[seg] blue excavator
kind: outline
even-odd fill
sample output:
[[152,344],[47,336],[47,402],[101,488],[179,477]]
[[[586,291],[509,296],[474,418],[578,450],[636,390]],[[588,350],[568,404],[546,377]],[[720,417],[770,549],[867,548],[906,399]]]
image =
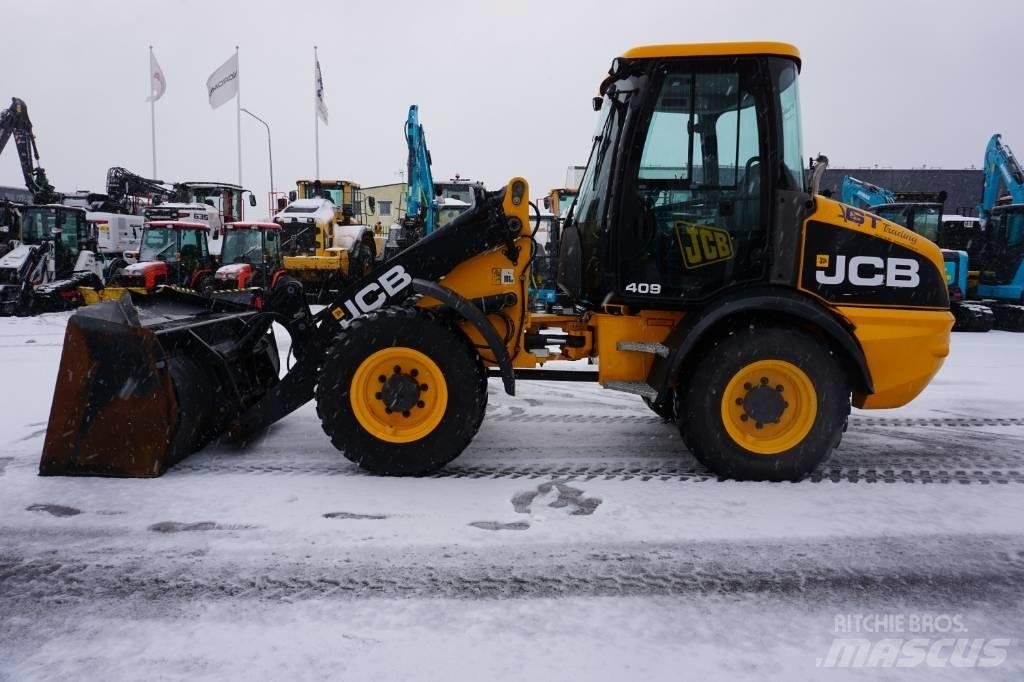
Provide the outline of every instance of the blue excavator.
[[983,234],[980,247],[971,255],[972,269],[978,271],[977,297],[994,300],[998,328],[1014,331],[1024,331],[1024,171],[1008,146],[1002,142],[1000,134],[994,134],[987,145],[984,161],[984,183],[981,203],[977,206]]
[[841,202],[868,211],[910,230],[939,245],[944,259],[951,309],[956,320],[954,331],[988,332],[997,324],[996,314],[988,305],[966,300],[968,293],[968,272],[969,254],[964,250],[945,248],[941,227],[941,221],[946,195],[945,191],[933,192],[896,192],[850,176],[844,176],[841,186]]
[[405,197],[405,213],[398,228],[392,228],[385,249],[385,258],[389,258],[437,229],[437,213],[434,197],[434,187],[431,170],[432,160],[426,141],[424,129],[418,118],[418,105],[410,105],[404,129],[404,134],[408,147],[407,166],[407,185]]

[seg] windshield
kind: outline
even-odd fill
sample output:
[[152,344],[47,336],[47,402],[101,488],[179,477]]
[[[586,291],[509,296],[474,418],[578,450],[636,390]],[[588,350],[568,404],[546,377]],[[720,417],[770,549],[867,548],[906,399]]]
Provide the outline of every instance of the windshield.
[[1016,210],[1009,210],[1004,213],[1003,221],[1005,226],[1004,238],[1008,247],[1018,247],[1024,244],[1024,207],[1014,207]]
[[455,199],[471,205],[474,203],[474,193],[471,185],[464,183],[435,183],[435,191],[441,197]]
[[557,209],[560,217],[565,217],[567,214],[569,209],[576,197],[577,193],[575,192],[562,191],[558,193],[558,205]]
[[914,216],[912,230],[916,233],[921,235],[933,242],[938,242],[941,216],[941,212],[937,207],[918,207],[914,212]]
[[190,199],[192,203],[204,204],[212,207],[221,213],[225,222],[241,219],[241,192],[237,190],[195,187],[190,189]]
[[177,262],[177,231],[167,227],[147,227],[144,231],[139,257],[140,261],[154,261]]
[[467,210],[470,206],[458,206],[454,207],[445,207],[438,209],[438,228],[443,227],[453,221],[455,217],[461,214]]
[[56,208],[42,207],[29,207],[24,210],[22,233],[22,241],[27,244],[39,244],[45,240],[51,239],[56,222],[57,212]]
[[261,264],[263,253],[262,232],[257,229],[233,229],[227,231],[222,248],[221,260],[225,264],[245,263],[254,264]]

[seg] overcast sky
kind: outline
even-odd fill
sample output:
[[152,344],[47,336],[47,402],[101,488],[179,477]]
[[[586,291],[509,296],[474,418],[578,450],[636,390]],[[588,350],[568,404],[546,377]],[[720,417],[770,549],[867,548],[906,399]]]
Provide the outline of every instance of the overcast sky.
[[[314,1],[117,0],[4,2],[0,48],[0,98],[19,97],[27,101],[44,166],[58,190],[103,189],[107,167],[121,165],[146,176],[151,172],[148,45],[152,44],[169,86],[156,106],[158,174],[165,181],[209,179],[237,182],[234,103],[210,110],[205,91],[205,79],[240,46],[241,102],[272,125],[276,188],[289,189],[297,178],[314,176],[313,44],[318,44],[331,125],[320,128],[321,176],[356,180],[366,186],[397,181],[407,159],[402,129],[409,103],[419,104],[437,180],[459,173],[497,187],[515,174],[527,177],[536,196],[564,182],[566,166],[585,163],[595,119],[589,103],[612,58],[634,45],[669,42],[777,40],[795,43],[803,54],[802,97],[806,155],[826,153],[834,166],[980,166],[987,138],[996,131],[1024,153],[1024,91],[1020,86],[1024,2],[890,0],[881,2],[682,0],[466,2]],[[242,114],[244,181],[264,205],[269,184],[265,130]],[[23,184],[13,143],[0,158],[0,185]]]

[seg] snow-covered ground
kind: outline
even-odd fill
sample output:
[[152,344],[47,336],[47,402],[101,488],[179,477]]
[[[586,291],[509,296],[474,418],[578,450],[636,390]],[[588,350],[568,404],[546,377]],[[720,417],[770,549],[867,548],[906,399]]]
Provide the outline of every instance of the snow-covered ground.
[[[437,477],[399,479],[365,476],[331,447],[309,404],[245,449],[220,444],[193,455],[160,479],[42,478],[35,476],[67,315],[47,315],[32,319],[1,319],[0,466],[0,679],[331,679],[368,680],[999,679],[1024,679],[1024,409],[1024,334],[955,335],[951,358],[925,394],[907,408],[883,413],[855,412],[841,448],[814,478],[796,485],[718,482],[687,454],[673,426],[660,423],[637,398],[587,384],[521,383],[514,399],[492,382],[488,417],[471,448]],[[955,641],[935,656],[908,668],[883,667],[887,640]],[[835,638],[866,638],[874,656],[864,669],[829,665]],[[1005,655],[994,667],[959,667],[965,660],[998,662],[957,648],[956,640],[980,641]],[[885,627],[866,632],[858,616]]]

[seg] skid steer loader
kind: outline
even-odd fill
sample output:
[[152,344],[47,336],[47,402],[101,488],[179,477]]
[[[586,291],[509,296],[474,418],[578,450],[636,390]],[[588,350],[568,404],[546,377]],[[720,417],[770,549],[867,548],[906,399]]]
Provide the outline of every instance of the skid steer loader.
[[[517,379],[579,379],[580,373],[542,369],[547,359],[597,359],[594,379],[606,388],[640,395],[657,413],[676,420],[690,453],[723,477],[760,480],[797,480],[819,465],[839,443],[851,407],[888,408],[904,405],[924,389],[948,355],[951,317],[939,248],[902,227],[814,194],[823,164],[805,184],[797,85],[800,58],[796,48],[778,42],[649,46],[631,50],[614,61],[594,103],[601,116],[586,172],[561,239],[557,278],[572,314],[531,314],[528,308],[529,267],[536,254],[527,181],[515,177],[500,192],[478,193],[473,208],[344,287],[329,305],[313,315],[297,283],[275,289],[258,311],[176,292],[153,297],[137,310],[127,298],[81,309],[69,323],[40,469],[43,474],[154,475],[223,433],[248,438],[312,400],[331,443],[362,468],[381,474],[412,475],[433,471],[455,458],[473,438],[485,414],[489,369],[512,395]],[[273,322],[289,332],[296,363],[279,379]]]

